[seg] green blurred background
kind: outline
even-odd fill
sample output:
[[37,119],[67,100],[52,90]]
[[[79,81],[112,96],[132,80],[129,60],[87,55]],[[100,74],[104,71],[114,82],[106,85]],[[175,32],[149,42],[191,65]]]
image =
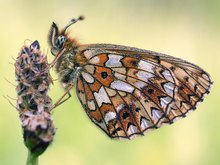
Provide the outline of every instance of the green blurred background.
[[[46,53],[49,49],[47,42],[47,35],[53,20],[62,28],[72,17],[76,17],[82,14],[86,17],[85,21],[80,22],[71,27],[71,35],[78,38],[81,43],[111,43],[132,46],[168,54],[185,59],[200,66],[209,72],[215,82],[210,94],[198,108],[196,112],[192,113],[186,118],[177,122],[171,126],[167,126],[131,141],[118,141],[110,139],[90,121],[81,106],[75,95],[69,101],[57,108],[53,116],[57,131],[54,142],[40,158],[40,165],[74,165],[98,165],[102,164],[107,165],[140,165],[144,164],[153,165],[220,165],[220,85],[220,0],[214,0],[119,0],[61,0],[43,0],[33,1],[1,0],[0,5],[0,49],[1,53],[0,60],[0,94],[16,98],[15,88],[5,80],[5,78],[16,84],[14,74],[14,67],[9,63],[14,63],[12,57],[16,57],[25,39],[38,40]],[[0,100],[0,165],[25,165],[27,151],[23,144],[22,135],[18,113],[1,95]],[[55,85],[51,87],[51,95],[55,101],[64,93],[56,80]],[[49,59],[52,60],[52,56],[48,53]],[[54,79],[58,77],[52,72]]]

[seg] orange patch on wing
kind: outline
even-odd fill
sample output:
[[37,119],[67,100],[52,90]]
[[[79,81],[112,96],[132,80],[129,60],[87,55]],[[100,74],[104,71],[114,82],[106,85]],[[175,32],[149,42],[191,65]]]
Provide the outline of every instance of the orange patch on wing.
[[105,63],[108,59],[107,54],[99,54],[98,56],[94,56],[96,57],[100,60],[99,61],[97,64],[101,66],[105,66]]
[[121,61],[123,64],[123,66],[128,67],[137,67],[139,62],[139,60],[135,58],[127,57],[123,58]]
[[95,111],[90,111],[89,113],[90,117],[101,123],[103,119],[103,118],[100,112],[98,112],[100,111],[96,109]]
[[110,111],[115,113],[115,112],[114,108],[112,104],[106,104],[104,102],[100,108],[100,110],[104,116],[107,112],[109,112]]
[[[92,92],[95,90],[99,91],[100,86],[99,83],[95,82],[95,83],[90,85],[89,87],[89,85],[85,83],[84,85],[85,93],[87,101],[95,100],[94,99],[94,97]],[[86,112],[90,113],[89,114],[89,116],[98,122],[100,122],[101,123],[103,119],[102,115],[101,114],[98,109],[96,109],[92,111],[91,110]]]
[[[114,80],[114,78],[112,74],[112,70],[108,68],[100,67],[96,66],[95,68],[95,72],[94,77],[98,80],[105,86],[109,87],[109,86]],[[103,76],[103,72],[105,75],[106,76]]]
[[94,100],[93,94],[92,93],[90,88],[89,90],[89,87],[86,83],[85,86],[86,97],[88,101],[90,100]]
[[101,89],[101,84],[97,81],[96,81],[92,84],[90,84],[90,89],[91,87],[92,92],[99,92],[100,87]]
[[79,77],[77,80],[77,87],[79,91],[84,91],[84,89],[82,81]]

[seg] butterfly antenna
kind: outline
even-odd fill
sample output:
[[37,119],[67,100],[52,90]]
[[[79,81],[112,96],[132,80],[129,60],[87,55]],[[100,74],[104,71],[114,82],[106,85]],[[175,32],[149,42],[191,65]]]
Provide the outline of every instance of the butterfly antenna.
[[67,29],[69,27],[74,24],[80,20],[84,20],[84,16],[80,16],[76,19],[74,18],[69,21],[69,22],[65,27],[63,31],[65,32]]
[[24,44],[25,46],[27,41],[32,42],[34,42],[30,39],[26,39],[24,40]]

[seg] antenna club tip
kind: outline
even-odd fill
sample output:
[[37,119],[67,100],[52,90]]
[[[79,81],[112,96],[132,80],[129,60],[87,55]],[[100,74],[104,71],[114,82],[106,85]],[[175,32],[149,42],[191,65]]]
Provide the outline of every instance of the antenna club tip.
[[79,16],[78,20],[84,20],[86,18],[83,16]]

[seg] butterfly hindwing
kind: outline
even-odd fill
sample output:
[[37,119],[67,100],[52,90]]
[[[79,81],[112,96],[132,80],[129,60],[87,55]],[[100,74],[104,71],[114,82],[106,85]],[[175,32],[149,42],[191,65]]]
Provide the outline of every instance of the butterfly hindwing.
[[91,120],[108,134],[111,138],[128,138],[144,134],[146,130],[154,129],[159,127],[163,124],[172,123],[177,118],[182,118],[190,111],[196,108],[197,103],[203,100],[204,94],[208,93],[212,82],[208,74],[200,68],[192,64],[177,58],[145,50],[121,46],[115,45],[108,45],[98,44],[81,47],[80,54],[86,58],[88,62],[83,65],[78,77],[76,87],[78,96],[83,106]]
[[[136,134],[142,135],[145,130],[156,127],[157,122],[158,123],[159,119],[157,116],[159,113],[159,109],[156,113],[156,109],[152,112],[151,111],[147,112],[141,102],[137,98],[126,92],[122,90],[118,90],[105,86],[101,84],[100,80],[96,80],[93,82],[88,80],[85,76],[86,71],[82,71],[84,82],[85,91],[89,91],[84,93],[87,100],[83,103],[87,113],[92,120],[94,122],[107,133],[110,137],[115,138],[123,137],[124,138],[128,138]],[[91,106],[89,101],[94,101],[95,106]],[[151,112],[154,116],[154,120],[150,118]],[[78,93],[82,93],[79,90]],[[99,120],[97,117],[98,114]],[[96,86],[94,89],[94,85]],[[91,100],[88,99],[91,98]]]

